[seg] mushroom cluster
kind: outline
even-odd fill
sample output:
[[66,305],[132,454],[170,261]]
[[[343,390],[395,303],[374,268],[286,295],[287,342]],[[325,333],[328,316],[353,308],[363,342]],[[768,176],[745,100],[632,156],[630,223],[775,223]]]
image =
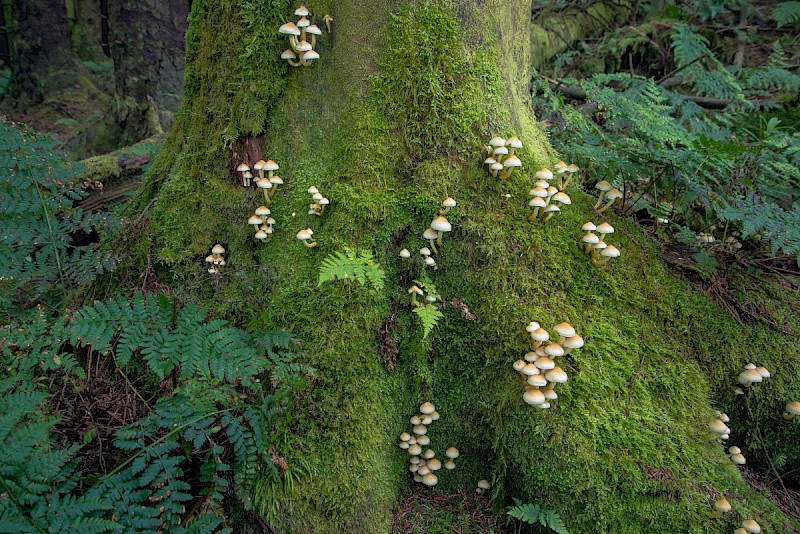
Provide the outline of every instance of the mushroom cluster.
[[783,416],[785,419],[789,420],[800,414],[800,402],[796,401],[787,402]]
[[559,336],[558,342],[549,342],[550,334],[536,322],[531,322],[525,327],[531,338],[531,350],[521,359],[514,362],[513,369],[525,376],[526,390],[522,399],[528,404],[537,408],[547,409],[551,406],[550,401],[556,400],[558,396],[554,389],[556,383],[565,383],[568,379],[566,372],[556,365],[554,359],[568,354],[584,345],[584,339],[576,333],[574,328],[566,322],[556,325],[555,329]]
[[[279,32],[289,36],[290,48],[285,50],[281,55],[281,59],[285,59],[293,67],[310,66],[312,60],[319,59],[319,55],[314,49],[316,42],[316,37],[322,34],[320,28],[315,24],[311,24],[309,19],[310,13],[306,7],[302,5],[295,10],[294,14],[300,18],[296,24],[292,22],[288,22],[279,27]],[[330,32],[330,19],[325,19],[329,34]],[[309,43],[307,39],[311,39]]]
[[312,202],[309,206],[308,215],[314,215],[320,216],[324,213],[325,208],[330,202],[328,198],[324,197],[316,187],[312,185],[308,190],[308,193],[312,195]]
[[534,188],[529,191],[531,199],[528,203],[529,207],[533,208],[533,212],[528,216],[528,221],[533,222],[539,217],[543,223],[548,222],[555,214],[560,213],[561,209],[556,203],[562,205],[570,205],[571,201],[570,197],[556,186],[550,185],[549,181],[554,177],[552,171],[546,168],[541,168],[535,174],[537,181]]
[[434,472],[439,470],[443,465],[448,471],[455,468],[455,459],[459,457],[460,453],[455,447],[448,448],[445,454],[448,459],[444,464],[435,457],[435,451],[429,448],[423,449],[429,445],[431,440],[427,434],[429,425],[434,421],[438,420],[440,416],[431,402],[425,402],[420,407],[420,413],[411,417],[409,422],[413,425],[412,434],[405,432],[401,433],[399,447],[407,451],[410,456],[410,463],[409,470],[413,475],[414,481],[429,486],[437,485],[438,479]]
[[479,481],[477,485],[476,492],[479,496],[484,494],[486,490],[490,489],[490,484],[487,480],[483,479]]
[[620,252],[615,246],[607,244],[604,240],[607,234],[613,233],[614,229],[609,223],[605,222],[596,226],[593,222],[589,221],[584,224],[580,229],[587,233],[582,237],[583,249],[584,253],[590,256],[592,264],[596,266],[604,266],[610,259],[620,257]]
[[727,440],[730,435],[730,428],[726,425],[730,420],[726,414],[722,413],[718,413],[715,419],[712,420],[709,424],[709,429],[716,435],[713,437],[717,437],[722,440]]
[[697,242],[701,244],[709,244],[715,242],[716,240],[712,234],[704,232],[699,232],[696,236]]
[[[605,180],[602,180],[596,184],[595,187],[599,192],[598,200],[594,206],[598,213],[602,213],[612,206],[616,201],[623,198],[623,193],[618,189],[612,186],[612,184]],[[604,200],[607,202],[603,205]]]
[[734,464],[739,465],[743,465],[746,463],[746,459],[742,453],[741,449],[736,446],[732,446],[728,448],[728,454],[727,452],[729,458]]
[[226,263],[222,255],[225,253],[225,249],[219,244],[215,244],[211,250],[211,254],[205,258],[205,262],[209,263],[208,272],[210,274],[218,274],[226,264]]
[[563,191],[567,188],[575,173],[577,173],[580,169],[575,163],[567,165],[564,161],[558,161],[555,166],[557,175],[558,175],[557,187],[559,191]]
[[[244,187],[250,187],[254,185],[258,188],[264,190],[265,202],[268,206],[278,185],[281,185],[285,182],[278,176],[274,175],[274,171],[280,168],[273,160],[266,161],[260,160],[254,164],[252,170],[258,171],[258,175],[253,182],[253,176],[250,166],[244,162],[239,165],[236,170],[242,174],[242,183]],[[265,171],[269,174],[264,176]]]
[[[425,295],[425,292],[420,288],[418,284],[424,285],[422,282],[415,280],[413,285],[408,289],[408,292],[411,296],[411,303],[412,307],[421,307],[426,305],[435,303],[437,300],[437,295],[429,290],[429,294]],[[423,298],[424,296],[425,304],[417,300],[417,297]]]
[[248,225],[253,225],[256,231],[255,234],[255,239],[261,242],[267,242],[271,240],[274,229],[275,219],[269,216],[271,213],[270,209],[265,206],[260,206],[255,210],[255,214],[248,219]]
[[762,382],[765,379],[770,377],[771,373],[764,366],[758,367],[752,363],[748,363],[738,377],[738,382],[746,389],[736,388],[736,394],[744,394],[753,384]]
[[516,149],[522,148],[522,143],[515,135],[507,140],[495,135],[489,142],[485,149],[485,154],[486,158],[483,163],[487,168],[488,173],[493,177],[498,177],[503,180],[509,179],[514,169],[522,166],[521,161],[515,153]]

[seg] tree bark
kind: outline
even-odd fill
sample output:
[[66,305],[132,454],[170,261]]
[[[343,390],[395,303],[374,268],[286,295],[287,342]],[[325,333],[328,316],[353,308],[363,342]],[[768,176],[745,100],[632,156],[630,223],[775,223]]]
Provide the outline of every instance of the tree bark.
[[174,113],[178,110],[183,89],[184,57],[184,41],[190,4],[190,0],[182,0],[166,2],[155,0],[109,0],[109,25],[112,57],[114,62],[115,100],[119,124],[122,129],[122,145],[129,144],[171,128],[174,122]]

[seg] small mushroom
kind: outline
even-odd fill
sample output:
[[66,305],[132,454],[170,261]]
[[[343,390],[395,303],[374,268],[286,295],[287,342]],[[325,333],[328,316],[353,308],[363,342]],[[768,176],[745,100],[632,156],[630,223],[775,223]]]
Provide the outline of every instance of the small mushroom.
[[596,184],[595,188],[599,190],[600,194],[596,203],[594,206],[594,209],[598,209],[602,204],[605,197],[606,192],[610,191],[613,187],[607,180],[602,180]]
[[435,253],[437,250],[434,242],[438,237],[438,233],[433,228],[429,227],[423,233],[423,238],[429,240],[432,249]]
[[598,213],[602,213],[612,206],[615,201],[619,199],[623,198],[623,194],[620,190],[616,188],[612,188],[611,190],[606,193],[606,198],[607,202],[602,208],[598,209]]
[[555,214],[561,211],[559,207],[553,204],[552,204],[545,207],[543,212],[544,214],[542,221],[544,223],[548,222]]
[[412,285],[408,290],[408,292],[411,296],[411,302],[412,306],[417,307],[422,305],[417,302],[417,295],[421,296],[425,293],[416,285]]
[[307,248],[311,248],[316,247],[318,243],[314,240],[312,236],[313,232],[309,227],[305,229],[301,230],[297,233],[296,238],[302,241]]
[[762,530],[759,524],[755,520],[751,519],[747,519],[742,522],[742,526],[748,533],[753,534],[761,534]]
[[582,241],[584,244],[584,253],[589,254],[592,252],[594,246],[600,242],[600,238],[595,234],[592,231],[583,236]]
[[447,197],[442,203],[443,209],[439,209],[439,215],[443,216],[448,214],[452,208],[457,205],[456,201],[451,197]]
[[257,181],[257,187],[263,190],[264,194],[265,201],[265,205],[270,205],[271,201],[269,190],[273,187],[268,179],[262,179]]
[[247,164],[243,163],[236,168],[237,172],[242,173],[243,185],[245,187],[250,187],[251,183],[250,178],[252,178],[251,174],[249,178],[245,174],[249,174],[250,168]]
[[506,141],[506,145],[509,149],[509,155],[514,155],[516,149],[522,148],[523,144],[516,136],[513,136]]
[[600,250],[598,256],[593,252],[591,260],[593,265],[598,266],[602,266],[606,264],[611,258],[616,258],[620,256],[620,251],[616,247],[612,245],[608,245]]
[[[563,169],[559,171],[559,177],[558,188],[562,191],[566,189],[575,173],[576,173],[580,170],[578,166],[574,164],[570,164]],[[567,178],[562,180],[561,176],[565,173],[567,173]]]
[[800,414],[800,402],[794,401],[786,403],[785,412],[783,413],[783,417],[788,420]]
[[401,250],[399,254],[400,257],[406,259],[410,258],[411,255],[408,249],[405,248]]
[[566,338],[571,337],[577,335],[575,330],[569,323],[563,322],[554,327],[554,328],[560,337],[558,344],[562,344]]
[[442,245],[442,237],[443,233],[449,232],[452,230],[452,226],[446,218],[442,216],[439,216],[432,221],[430,228],[437,232],[437,243],[441,249]]
[[330,14],[326,14],[323,18],[323,20],[326,26],[327,32],[329,35],[331,32],[331,26],[334,19],[333,18]]
[[522,162],[516,155],[510,154],[502,163],[506,170],[498,176],[501,180],[505,180],[510,177],[514,169],[522,166]]

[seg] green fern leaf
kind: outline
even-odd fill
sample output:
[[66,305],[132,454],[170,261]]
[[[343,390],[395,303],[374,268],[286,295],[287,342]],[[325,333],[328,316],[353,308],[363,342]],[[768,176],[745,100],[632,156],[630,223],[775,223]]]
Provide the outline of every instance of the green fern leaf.
[[324,259],[320,269],[318,286],[321,286],[324,282],[336,280],[357,281],[363,285],[371,284],[375,290],[383,290],[385,281],[385,273],[375,261],[371,252],[363,250],[355,251],[345,247],[345,252],[335,252]]
[[423,338],[424,340],[436,325],[443,315],[439,310],[438,307],[432,304],[416,307],[412,310],[419,318],[423,327]]
[[779,28],[785,25],[793,24],[800,21],[800,2],[796,1],[792,1],[788,2],[782,2],[776,6],[773,12],[773,19],[776,21]]

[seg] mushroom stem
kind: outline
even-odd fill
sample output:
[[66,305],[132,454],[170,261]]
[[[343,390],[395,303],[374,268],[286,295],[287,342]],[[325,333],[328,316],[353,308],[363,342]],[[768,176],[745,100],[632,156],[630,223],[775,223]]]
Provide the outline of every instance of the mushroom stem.
[[531,342],[531,346],[533,351],[536,351],[540,346],[541,348],[542,343],[541,341],[533,340],[532,338]]
[[443,216],[448,214],[449,213],[451,208],[449,206],[439,210],[438,213]]
[[586,254],[590,254],[592,251],[593,245],[590,243],[585,243],[584,246],[584,253]]
[[413,292],[411,294],[411,303],[413,307],[419,307],[420,305],[421,304],[417,302],[416,298],[416,294],[417,293]]
[[307,248],[312,248],[316,247],[318,243],[312,238],[312,239],[302,241]]
[[535,207],[533,213],[528,217],[528,221],[531,222],[532,222],[538,217],[539,211],[539,207]]
[[441,231],[437,231],[438,236],[437,241],[437,243],[441,249],[442,245],[443,246],[442,240],[443,232]]
[[[616,199],[610,199],[602,208],[598,209],[598,213],[602,213],[612,206],[614,203]],[[597,206],[594,207],[597,208]]]
[[558,189],[562,191],[567,188],[571,180],[572,176],[570,175],[564,180],[559,179],[558,185]]
[[271,204],[271,200],[268,189],[265,189],[264,192],[265,201],[265,205],[268,206]]
[[287,59],[288,63],[293,67],[297,67],[301,66],[301,62],[299,61],[292,61],[291,59]]
[[545,223],[549,221],[553,216],[556,212],[554,211],[547,213],[543,219],[542,220],[543,223]]
[[600,267],[604,266],[607,262],[608,258],[603,257],[599,254],[598,249],[594,249],[591,254],[591,263],[596,266]]
[[306,40],[306,28],[305,26],[300,28],[301,32],[300,39],[299,39],[301,42]]
[[311,36],[311,41],[310,43],[312,47],[312,49],[314,49],[316,42],[316,35],[312,33]]
[[[435,245],[434,239],[430,239],[429,241],[430,243],[431,249],[434,254],[438,253],[437,249]],[[439,234],[439,235],[441,239],[441,231]]]
[[292,48],[296,53],[300,53],[298,49],[299,41],[297,40],[297,36],[293,35],[289,35],[290,41],[290,45]]
[[601,205],[604,199],[605,195],[605,191],[601,191],[597,201],[595,205],[594,204],[594,209],[598,209]]
[[513,171],[514,167],[509,167],[507,172],[504,171],[504,172],[499,175],[500,180],[505,180],[509,178],[511,175]]

